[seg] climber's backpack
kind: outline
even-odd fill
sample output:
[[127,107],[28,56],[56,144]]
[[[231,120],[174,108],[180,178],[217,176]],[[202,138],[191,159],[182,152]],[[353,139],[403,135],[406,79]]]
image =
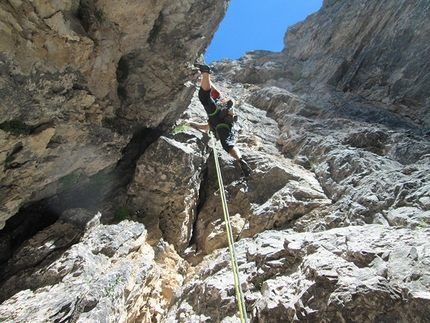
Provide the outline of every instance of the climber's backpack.
[[228,100],[222,97],[222,96],[216,89],[212,89],[211,91],[211,95],[215,102],[216,106],[216,110],[212,115],[218,114],[219,118],[225,123],[231,126],[233,123],[237,121],[237,115],[235,114],[234,105],[232,100]]
[[219,118],[223,120],[226,124],[232,125],[236,120],[237,122],[237,115],[235,115],[235,113],[232,100],[229,100],[225,102],[217,102],[216,105],[218,110],[219,108]]

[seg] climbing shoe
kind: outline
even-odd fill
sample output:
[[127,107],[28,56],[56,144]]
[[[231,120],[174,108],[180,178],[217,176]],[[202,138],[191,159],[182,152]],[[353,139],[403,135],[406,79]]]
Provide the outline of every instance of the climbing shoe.
[[245,177],[249,177],[251,175],[252,171],[252,170],[245,160],[242,158],[241,158],[238,163]]
[[198,68],[199,68],[200,72],[202,73],[206,72],[210,74],[211,73],[211,69],[208,65],[204,64],[201,64],[197,63],[193,65]]

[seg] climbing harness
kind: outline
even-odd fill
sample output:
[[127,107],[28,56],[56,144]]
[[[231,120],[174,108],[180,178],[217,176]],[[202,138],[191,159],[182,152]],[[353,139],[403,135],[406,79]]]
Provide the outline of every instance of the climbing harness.
[[225,129],[231,130],[231,127],[226,123],[221,123],[219,124],[215,127],[217,130],[223,128],[227,128]]
[[209,114],[208,112],[208,115],[210,117],[212,117],[220,113],[220,109],[215,109],[215,111],[214,112]]
[[216,141],[212,132],[210,132],[214,155],[216,169],[218,180],[219,188],[223,210],[225,223],[227,234],[229,248],[232,267],[237,300],[241,319],[241,323],[246,323],[248,322],[246,314],[246,310],[244,298],[239,277],[238,267],[237,263],[236,252],[235,252],[233,236],[228,209],[222,177],[218,159],[218,154],[216,148]]

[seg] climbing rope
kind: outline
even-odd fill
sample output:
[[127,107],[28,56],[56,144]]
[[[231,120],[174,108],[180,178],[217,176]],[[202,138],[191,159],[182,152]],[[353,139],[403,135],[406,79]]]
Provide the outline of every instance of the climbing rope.
[[239,276],[236,254],[234,246],[233,234],[232,231],[225,193],[221,172],[218,159],[218,154],[216,148],[216,141],[211,130],[210,132],[213,149],[216,169],[218,180],[219,188],[223,210],[227,235],[230,254],[231,261],[233,272],[235,288],[236,292],[236,296],[240,313],[241,323],[248,323],[246,312],[245,303],[240,281]]

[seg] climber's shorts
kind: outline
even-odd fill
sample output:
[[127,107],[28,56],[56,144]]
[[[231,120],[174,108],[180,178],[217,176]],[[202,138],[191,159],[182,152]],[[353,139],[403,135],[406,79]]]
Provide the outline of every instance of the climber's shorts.
[[221,143],[224,150],[229,153],[231,148],[235,146],[237,137],[234,128],[230,128],[218,127],[217,131],[218,135],[218,137]]

